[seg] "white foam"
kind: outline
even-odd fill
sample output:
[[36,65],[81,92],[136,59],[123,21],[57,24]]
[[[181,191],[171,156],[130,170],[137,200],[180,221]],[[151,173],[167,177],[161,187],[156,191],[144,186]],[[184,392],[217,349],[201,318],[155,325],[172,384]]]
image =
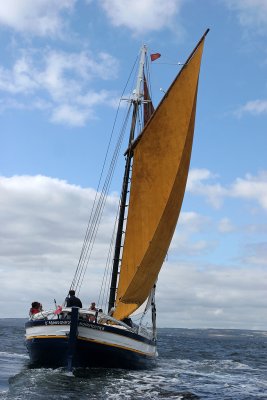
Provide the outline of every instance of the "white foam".
[[15,353],[5,352],[0,352],[0,356],[8,358],[16,358],[29,359],[29,356],[26,354]]

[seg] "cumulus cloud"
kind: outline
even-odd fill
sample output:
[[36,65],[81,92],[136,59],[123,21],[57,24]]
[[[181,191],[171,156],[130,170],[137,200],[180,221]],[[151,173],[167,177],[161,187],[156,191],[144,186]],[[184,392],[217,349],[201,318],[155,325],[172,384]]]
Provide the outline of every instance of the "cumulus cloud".
[[72,53],[50,50],[49,49],[41,53],[33,50],[24,51],[20,57],[15,61],[13,66],[9,69],[0,66],[0,90],[8,96],[13,96],[6,99],[0,105],[0,109],[15,108],[37,109],[49,111],[51,116],[51,121],[61,123],[78,126],[84,125],[87,120],[94,117],[94,107],[101,105],[113,106],[114,95],[105,90],[98,90],[97,92],[89,85],[92,85],[92,79],[105,80],[116,78],[118,69],[118,61],[110,55],[102,52],[94,55],[88,52]]
[[182,212],[179,218],[179,225],[182,231],[188,230],[186,231],[188,232],[198,232],[204,228],[202,227],[208,225],[208,218],[200,215],[195,212],[191,211],[192,212]]
[[267,113],[267,100],[254,100],[248,102],[237,110],[235,113],[238,117],[240,117],[245,114],[259,115]]
[[[95,190],[82,188],[58,179],[41,176],[14,176],[9,178],[1,176],[0,183],[0,214],[1,220],[0,235],[2,246],[0,257],[1,282],[5,289],[1,292],[0,297],[1,310],[6,312],[5,316],[15,315],[23,316],[31,301],[35,299],[43,302],[46,307],[53,307],[53,298],[62,301],[71,282],[80,254],[83,239],[91,208],[96,194]],[[88,293],[97,300],[106,261],[113,229],[118,203],[117,195],[108,196],[106,210],[89,266],[90,278],[86,282],[81,293],[82,297],[89,302]],[[195,213],[181,213],[181,228],[189,242],[190,233],[201,231],[206,219]],[[189,243],[182,245],[179,241],[172,246],[172,252],[179,248],[179,252],[190,253],[190,247]],[[20,298],[20,305],[13,303],[8,307],[3,306],[9,297]],[[192,243],[191,253],[200,252],[201,242]]]
[[209,183],[209,181],[214,181],[217,177],[208,170],[206,169],[192,169],[189,173],[187,186],[186,189],[190,192],[194,194],[200,195],[205,197],[212,206],[218,209],[222,204],[223,199],[227,192],[227,190],[221,185],[217,183]]
[[136,1],[128,0],[121,1],[119,0],[102,0],[99,2],[113,26],[119,27],[123,26],[138,34],[142,34],[151,31],[158,31],[165,28],[169,28],[175,15],[177,15],[184,1],[182,0],[166,0],[163,2],[160,0],[134,0]]
[[[267,270],[261,266],[252,267],[247,265],[242,268],[237,268],[234,266],[226,267],[222,265],[215,265],[211,266],[199,264],[197,266],[183,263],[173,263],[167,262],[164,266],[157,285],[157,299],[158,323],[162,326],[194,328],[238,328],[265,329],[266,325],[262,317],[265,313],[266,305],[265,295],[267,278]],[[172,316],[171,320],[166,310],[170,310]]]
[[[45,307],[52,308],[54,297],[59,303],[64,300],[77,264],[91,208],[96,194],[95,190],[74,185],[58,179],[41,176],[0,177],[0,236],[1,242],[0,267],[2,290],[0,294],[0,303],[1,317],[26,316],[31,300],[41,301]],[[242,259],[236,259],[237,265],[206,264],[203,257],[211,249],[213,244],[210,237],[195,240],[194,235],[203,235],[213,229],[210,219],[195,212],[181,212],[179,226],[172,241],[169,260],[164,265],[159,278],[157,294],[160,326],[212,327],[242,327],[241,320],[245,321],[243,327],[257,327],[255,313],[248,319],[244,317],[245,311],[252,307],[258,310],[264,308],[264,292],[266,285],[266,242],[245,244]],[[88,269],[80,296],[86,306],[93,299],[97,301],[105,265],[118,204],[118,195],[110,195],[107,200],[107,207]],[[219,222],[223,231],[229,231],[231,227],[230,219],[224,218]],[[187,255],[194,255],[195,265],[185,262]],[[240,314],[240,326],[236,316]]]
[[267,14],[267,5],[266,0],[224,0],[225,4],[231,9],[236,11],[238,16],[239,21],[242,26],[257,28],[262,31],[266,32]]
[[55,0],[10,0],[8,3],[4,1],[0,2],[0,24],[3,26],[8,27],[22,33],[28,33],[40,36],[51,36],[58,35],[61,33],[64,26],[64,13],[69,12],[73,9],[76,0],[63,0],[59,1]]
[[63,106],[60,105],[52,111],[51,121],[57,123],[70,124],[74,126],[83,126],[85,121],[89,118],[90,115],[89,110],[83,109],[83,110],[76,107],[72,105],[66,104],[61,105]]
[[256,176],[252,176],[251,174],[247,174],[244,178],[238,178],[233,184],[230,190],[229,195],[236,197],[255,201],[267,212],[267,171],[262,171]]
[[[15,176],[10,178],[0,177],[0,208],[1,222],[0,235],[2,246],[0,257],[1,282],[5,290],[0,294],[1,310],[6,312],[5,316],[12,315],[23,316],[32,300],[38,298],[45,303],[46,307],[50,307],[55,295],[58,301],[62,301],[70,285],[79,257],[90,212],[96,193],[93,189],[85,189],[60,180],[42,176]],[[104,219],[105,223],[99,231],[100,239],[92,255],[90,277],[85,286],[85,293],[96,297],[101,284],[105,262],[102,254],[108,254],[109,243],[114,223],[114,215],[117,209],[118,200],[117,196],[110,196],[107,200],[107,213]],[[14,309],[5,306],[7,297],[19,299]],[[87,303],[91,300],[85,296]]]
[[[59,2],[55,0],[10,0],[8,4],[2,2],[0,6],[0,24],[10,28],[21,33],[28,33],[40,36],[53,36],[62,34],[65,25],[64,16],[72,11],[76,5],[76,0],[62,0]],[[124,26],[135,32],[140,33],[168,28],[172,22],[173,18],[179,11],[185,0],[167,0],[163,3],[159,0],[145,0],[147,1],[138,0],[134,1],[126,0],[122,2],[118,0],[101,0],[99,3],[100,7],[104,10],[110,21],[115,27]],[[86,0],[85,2],[90,7],[92,0]]]
[[187,188],[188,192],[202,196],[215,208],[221,208],[224,199],[229,197],[240,198],[256,202],[262,209],[267,210],[267,171],[262,171],[255,176],[248,174],[243,178],[239,178],[235,181],[227,186],[223,186],[217,182],[213,183],[213,181],[218,178],[208,170],[204,169],[192,169],[189,173]]
[[183,256],[196,256],[204,253],[209,250],[213,247],[213,243],[198,237],[194,239],[194,238],[198,233],[203,232],[210,228],[211,223],[209,218],[199,214],[195,212],[181,212],[179,218],[179,222],[172,241],[170,247],[170,254],[172,258],[174,252]]

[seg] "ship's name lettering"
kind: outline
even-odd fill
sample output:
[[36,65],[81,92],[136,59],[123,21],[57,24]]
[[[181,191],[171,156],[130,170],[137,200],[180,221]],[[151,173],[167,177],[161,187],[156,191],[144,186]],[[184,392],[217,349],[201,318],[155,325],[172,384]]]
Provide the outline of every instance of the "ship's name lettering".
[[[45,325],[70,325],[70,321],[52,320],[47,320],[49,321],[45,321]],[[79,326],[82,326],[97,330],[103,331],[105,330],[104,327],[98,326],[93,324],[83,323],[79,323]]]
[[97,330],[103,331],[105,330],[104,327],[99,326],[97,325],[89,324],[81,323],[78,325],[85,327],[86,327]]
[[59,321],[61,320],[57,321],[52,321],[52,320],[50,321],[45,321],[45,325],[70,325],[70,321]]

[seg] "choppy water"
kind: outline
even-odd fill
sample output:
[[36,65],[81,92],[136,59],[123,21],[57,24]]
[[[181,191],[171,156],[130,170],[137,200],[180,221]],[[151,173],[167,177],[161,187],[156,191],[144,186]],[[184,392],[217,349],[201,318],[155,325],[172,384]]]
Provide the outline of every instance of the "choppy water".
[[225,399],[242,400],[267,399],[267,332],[232,330],[197,330],[175,329],[158,329],[158,344],[159,358],[155,369],[138,371],[92,369],[76,371],[74,375],[70,375],[62,369],[31,369],[28,365],[28,358],[24,342],[24,320],[18,319],[2,319],[0,323],[0,400],[34,400],[32,399],[57,400],[70,399],[74,400],[97,399],[125,399],[194,400],[201,399],[218,400]]

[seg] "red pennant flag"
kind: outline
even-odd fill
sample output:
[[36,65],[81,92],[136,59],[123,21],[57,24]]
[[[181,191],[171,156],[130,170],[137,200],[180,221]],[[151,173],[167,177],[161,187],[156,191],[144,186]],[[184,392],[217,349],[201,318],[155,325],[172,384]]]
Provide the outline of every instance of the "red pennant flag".
[[61,313],[62,311],[62,307],[60,306],[58,306],[56,310],[54,312],[55,315],[57,315]]
[[161,54],[159,53],[153,53],[155,54],[151,54],[150,57],[152,62],[161,57]]

